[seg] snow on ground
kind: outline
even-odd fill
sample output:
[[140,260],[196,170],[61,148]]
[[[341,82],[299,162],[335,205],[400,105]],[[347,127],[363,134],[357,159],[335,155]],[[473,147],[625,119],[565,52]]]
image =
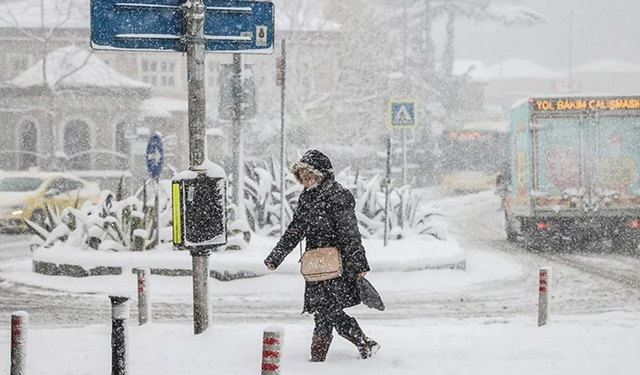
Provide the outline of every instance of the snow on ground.
[[[416,237],[390,242],[385,248],[380,240],[363,240],[372,271],[368,276],[382,295],[395,295],[450,290],[484,282],[518,277],[522,272],[522,267],[506,256],[490,252],[480,251],[467,252],[461,249],[454,238],[448,241],[426,240]],[[254,297],[258,299],[279,298],[299,302],[304,282],[299,274],[299,248],[295,249],[275,272],[269,274],[262,261],[278,239],[255,236],[249,250],[213,253],[210,258],[210,269],[235,271],[250,270],[266,275],[261,277],[223,282],[213,279],[209,282],[212,299],[236,296]],[[128,270],[119,276],[97,276],[82,278],[40,275],[32,272],[30,258],[1,264],[0,271],[5,282],[24,284],[76,293],[109,294],[124,294],[135,296],[137,287],[135,275]],[[90,268],[105,263],[105,258],[110,261],[120,260],[127,267],[147,266],[191,269],[191,259],[188,253],[168,250],[156,250],[145,253],[116,253],[89,251],[60,247],[56,249],[43,249],[37,252],[37,259],[55,262],[77,256],[77,263]],[[161,301],[190,302],[192,278],[188,277],[173,277],[152,275],[149,281],[152,300]],[[466,258],[466,270],[415,270],[430,265],[456,262]],[[158,256],[152,262],[138,263],[145,256]]]
[[[442,374],[508,375],[571,374],[591,375],[636,373],[640,365],[637,349],[640,345],[640,321],[636,314],[611,313],[597,316],[568,316],[554,318],[550,325],[538,328],[534,317],[511,319],[433,320],[382,322],[365,321],[362,328],[383,347],[372,359],[360,360],[354,347],[339,336],[335,337],[325,363],[309,363],[308,357],[312,323],[283,325],[284,333],[280,374],[321,374],[342,375],[364,373],[369,375]],[[153,324],[145,326],[131,326],[129,332],[129,373],[162,375],[189,374],[256,374],[260,372],[263,329],[277,321],[263,324],[213,325],[202,335],[194,335],[192,325]],[[110,325],[97,325],[70,329],[33,329],[28,332],[27,374],[32,375],[88,375],[108,373],[110,368]],[[9,374],[9,331],[4,329],[0,333],[0,373]]]
[[[297,254],[291,254],[281,271],[262,277],[225,282],[210,279],[210,293],[214,301],[223,298],[238,298],[238,315],[256,313],[257,318],[248,323],[223,323],[214,319],[205,334],[194,336],[192,324],[152,324],[140,327],[131,321],[129,344],[129,374],[251,374],[260,372],[263,329],[271,325],[282,325],[285,331],[281,374],[327,374],[338,375],[358,373],[376,374],[453,374],[504,375],[575,374],[588,375],[636,373],[640,365],[637,349],[640,345],[640,318],[634,311],[584,315],[552,313],[550,325],[538,328],[534,308],[516,317],[500,312],[492,317],[474,318],[418,318],[410,313],[407,319],[381,319],[394,311],[376,312],[380,319],[359,319],[365,332],[382,344],[382,350],[370,360],[358,360],[355,347],[336,335],[326,363],[308,363],[309,344],[313,326],[311,318],[294,322],[279,318],[277,314],[259,315],[269,299],[282,299],[296,309],[301,305],[303,281],[296,273]],[[382,268],[391,258],[408,256],[406,261],[397,261],[393,267],[410,267],[427,251],[436,251],[439,241],[423,243],[411,239],[391,242],[388,248],[365,242],[373,270],[368,276],[384,298],[442,293],[455,297],[457,290],[467,288],[472,294],[474,285],[497,282],[506,284],[527,272],[513,257],[502,253],[468,248],[464,254],[467,261],[467,270],[429,270],[405,272]],[[28,375],[92,375],[108,372],[110,367],[110,324],[103,324],[76,328],[33,328],[28,331]],[[135,277],[131,275],[77,279],[36,275],[30,272],[30,262],[20,260],[2,265],[2,276],[6,283],[24,282],[73,292],[122,293],[135,297]],[[496,209],[497,198],[490,192],[439,200],[439,208],[451,217],[468,217],[472,212]],[[191,293],[191,277],[163,277],[153,275],[150,280],[152,300],[175,298],[189,301]],[[0,327],[0,373],[9,373],[9,327]],[[273,242],[256,239],[256,243],[264,241],[262,250],[253,249],[258,265]],[[500,303],[506,298],[497,290],[480,303]],[[224,253],[228,265],[240,262],[241,252]],[[412,311],[426,307],[420,302],[394,306]],[[357,317],[367,316],[365,306],[346,310]],[[453,239],[446,246],[458,247],[457,242]],[[531,299],[536,298],[533,287]]]

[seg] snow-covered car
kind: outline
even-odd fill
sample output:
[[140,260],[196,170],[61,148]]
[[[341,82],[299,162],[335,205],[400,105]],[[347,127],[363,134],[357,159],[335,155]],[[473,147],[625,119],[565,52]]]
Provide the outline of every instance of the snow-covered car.
[[89,182],[67,173],[15,172],[6,172],[0,176],[0,231],[26,231],[28,227],[24,219],[28,219],[40,225],[45,223],[47,216],[47,206],[57,206],[60,211],[67,207],[79,207],[86,201],[97,203],[100,193],[100,187],[95,183]]

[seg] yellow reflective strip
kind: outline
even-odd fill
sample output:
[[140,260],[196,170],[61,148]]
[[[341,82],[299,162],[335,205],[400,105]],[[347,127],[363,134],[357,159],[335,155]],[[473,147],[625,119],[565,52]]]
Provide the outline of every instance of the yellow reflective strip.
[[172,185],[172,201],[173,211],[173,242],[176,244],[182,244],[181,215],[181,209],[180,211],[181,203],[181,193],[180,186],[177,182]]

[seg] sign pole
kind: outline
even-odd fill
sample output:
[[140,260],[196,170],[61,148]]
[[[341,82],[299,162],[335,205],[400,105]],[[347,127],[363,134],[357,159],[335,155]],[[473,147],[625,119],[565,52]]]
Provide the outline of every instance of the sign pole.
[[385,222],[384,229],[384,246],[386,247],[388,242],[389,222],[388,214],[389,202],[390,187],[391,177],[391,136],[387,140],[387,147],[386,154],[387,152],[386,163],[385,190],[385,197],[384,218]]
[[160,244],[160,227],[161,229],[160,221],[161,217],[160,212],[159,193],[160,187],[159,181],[159,177],[154,179],[156,191],[154,204],[154,208],[156,219],[154,231],[155,229],[156,233],[156,234],[154,242],[156,246]]
[[281,190],[280,235],[283,236],[285,229],[285,205],[286,195],[285,188],[286,190],[285,177],[286,163],[285,140],[285,111],[286,65],[286,39],[282,38],[282,44],[281,59],[279,68],[280,70],[281,84],[281,137],[280,141],[281,157]]
[[[205,53],[204,34],[205,6],[203,0],[187,0],[182,7],[186,28],[184,39],[187,56],[188,98],[189,154],[190,169],[196,170],[204,164],[206,157],[205,153],[206,113],[205,90]],[[189,250],[192,257],[193,302],[194,333],[199,334],[207,330],[209,324],[208,259],[212,248],[206,247]]]
[[152,225],[151,229],[153,236],[150,238],[152,241],[151,247],[155,247],[160,241],[160,223],[159,200],[159,191],[160,187],[159,182],[159,178],[162,171],[164,160],[164,149],[161,136],[156,132],[150,137],[147,145],[146,158],[147,169],[151,178],[155,182],[154,206],[155,224]]
[[406,139],[406,133],[407,129],[402,128],[404,129],[401,129],[402,133],[402,157],[403,159],[402,164],[403,186],[407,186],[407,160]]
[[232,86],[233,108],[232,114],[233,122],[234,166],[236,170],[236,185],[234,190],[235,194],[237,210],[235,219],[244,219],[246,214],[244,207],[244,171],[243,148],[243,131],[242,122],[244,97],[243,92],[243,83],[244,79],[243,74],[243,60],[241,54],[235,53],[233,56],[233,75]]

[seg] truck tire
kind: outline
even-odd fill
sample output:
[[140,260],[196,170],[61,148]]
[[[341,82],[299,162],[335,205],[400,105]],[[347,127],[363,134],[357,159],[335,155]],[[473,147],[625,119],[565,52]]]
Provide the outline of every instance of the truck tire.
[[627,236],[621,235],[614,238],[612,242],[613,249],[611,250],[615,253],[622,254],[638,254],[638,246],[640,242],[640,239],[635,236]]
[[541,247],[542,247],[539,241],[539,238],[530,230],[525,230],[523,234],[523,242],[525,250],[529,251],[536,252],[540,251]]
[[513,228],[511,224],[510,223],[507,213],[505,212],[504,216],[506,237],[507,241],[513,243],[517,242],[518,234]]

